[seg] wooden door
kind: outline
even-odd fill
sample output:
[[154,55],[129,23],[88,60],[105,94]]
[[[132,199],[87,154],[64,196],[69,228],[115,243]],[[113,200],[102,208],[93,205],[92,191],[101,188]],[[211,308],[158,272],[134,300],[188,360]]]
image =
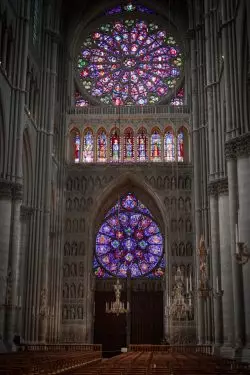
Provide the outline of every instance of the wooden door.
[[131,311],[131,344],[160,344],[162,340],[163,336],[163,291],[145,291],[139,292],[133,291],[131,297],[132,302]]
[[[94,343],[102,344],[104,354],[106,357],[114,355],[119,354],[121,350],[121,348],[126,346],[126,314],[121,314],[117,316],[113,314],[106,314],[105,309],[106,302],[114,301],[115,297],[114,292],[104,291],[95,291],[95,314],[94,337]],[[124,297],[122,293],[121,299],[124,300]]]

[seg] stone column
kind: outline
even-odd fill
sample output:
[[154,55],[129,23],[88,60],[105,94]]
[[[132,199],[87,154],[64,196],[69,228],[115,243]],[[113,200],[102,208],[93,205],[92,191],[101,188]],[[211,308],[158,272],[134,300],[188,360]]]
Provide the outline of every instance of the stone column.
[[244,300],[243,296],[242,273],[242,267],[237,263],[235,259],[236,245],[236,223],[238,223],[238,194],[237,171],[237,162],[235,158],[230,158],[227,162],[228,177],[229,191],[229,210],[230,222],[231,244],[232,273],[233,283],[234,310],[234,319],[235,339],[235,343],[236,347],[242,347],[244,340],[244,322],[242,318],[244,314]]
[[[247,245],[249,254],[250,252],[250,196],[249,192],[250,180],[250,155],[239,155],[237,162],[238,178],[238,185],[239,207],[238,219],[239,235],[239,242],[243,242]],[[245,311],[245,317],[246,347],[250,349],[250,258],[247,263],[243,267],[243,274]],[[250,138],[248,135],[248,147],[250,144]],[[243,143],[245,138],[242,138]]]
[[18,305],[19,302],[17,293],[20,280],[20,238],[21,230],[20,215],[20,211],[22,196],[22,185],[18,184],[14,184],[12,192],[13,197],[12,208],[11,229],[10,244],[11,242],[9,258],[9,263],[11,275],[11,281],[9,289],[9,294],[8,309],[6,313],[6,335],[7,341],[11,343],[16,332],[16,321]]
[[220,244],[221,266],[221,280],[222,288],[224,291],[223,299],[222,303],[223,307],[223,316],[224,338],[224,347],[232,347],[234,339],[234,328],[233,323],[234,319],[233,310],[233,295],[232,270],[232,266],[230,246],[230,228],[228,224],[229,212],[229,199],[226,187],[225,185],[225,191],[219,191],[218,203],[219,207],[219,224]]
[[8,269],[9,247],[10,236],[11,218],[11,183],[5,180],[0,179],[0,184],[0,239],[0,294],[0,341],[4,336],[4,330],[6,293],[7,279]]
[[[197,250],[198,248],[200,239],[202,231],[201,226],[201,183],[200,178],[201,174],[200,167],[200,160],[201,156],[200,151],[200,145],[199,122],[199,116],[198,112],[199,108],[198,103],[198,96],[197,75],[196,46],[195,40],[193,35],[193,39],[191,39],[191,55],[192,93],[193,115],[192,122],[193,120],[193,142],[194,164],[194,192],[195,214],[195,230],[196,234],[195,245]],[[202,298],[198,296],[197,303],[198,333],[198,340],[199,344],[204,343],[204,334],[205,336],[204,327],[204,302]],[[199,281],[197,278],[197,286]]]
[[[216,184],[210,184],[210,225],[211,235],[212,269],[212,281],[213,289],[216,290],[217,286],[217,279],[219,284],[219,289],[221,284],[221,271],[220,248],[220,242],[219,223],[218,200]],[[214,298],[213,309],[214,307],[214,342],[216,346],[220,346],[223,340],[222,335],[222,317],[221,298]]]
[[27,278],[26,272],[26,267],[25,267],[28,256],[27,250],[28,244],[29,227],[30,223],[30,217],[33,211],[30,207],[21,206],[21,228],[20,251],[20,279],[17,291],[17,294],[19,298],[19,302],[18,307],[19,308],[17,320],[17,333],[21,335],[21,337],[25,339],[24,324],[24,314],[26,306],[24,298],[25,298],[25,293],[26,285],[30,282]]

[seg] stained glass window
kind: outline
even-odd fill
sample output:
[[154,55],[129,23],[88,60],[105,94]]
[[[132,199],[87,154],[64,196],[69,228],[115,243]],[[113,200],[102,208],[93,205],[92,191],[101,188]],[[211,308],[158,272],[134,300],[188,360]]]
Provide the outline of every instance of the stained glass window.
[[74,129],[73,129],[70,134],[71,136],[71,140],[73,148],[73,156],[72,158],[75,163],[79,163],[80,161],[80,144],[81,146],[80,134],[78,130]]
[[125,130],[124,135],[124,161],[128,162],[134,160],[134,139],[133,132],[132,128],[129,128]]
[[154,161],[160,161],[161,159],[161,137],[160,132],[156,129],[152,131],[151,138],[151,160]]
[[172,105],[179,106],[184,104],[184,88],[180,88],[175,97],[172,99],[170,104]]
[[138,132],[137,141],[137,160],[141,162],[142,161],[146,161],[147,159],[148,152],[147,151],[147,133],[145,128],[140,128]]
[[170,162],[176,161],[174,160],[176,159],[175,152],[175,138],[172,129],[168,129],[165,134],[164,139],[164,155],[165,161]]
[[178,160],[179,162],[183,162],[184,160],[184,134],[182,130],[181,129],[178,133],[177,141],[178,145]]
[[97,139],[97,161],[100,162],[106,162],[107,160],[107,137],[106,133],[104,129],[100,129],[98,132]]
[[120,140],[119,131],[118,129],[114,129],[111,131],[110,142],[110,160],[113,162],[119,162],[120,160]]
[[83,98],[81,94],[77,91],[75,93],[75,106],[78,107],[84,107],[89,105],[88,101]]
[[154,23],[150,21],[134,19],[121,20],[103,24],[92,34],[87,37],[82,45],[80,54],[78,58],[78,69],[83,88],[91,95],[104,104],[125,105],[139,104],[137,105],[153,104],[158,102],[168,94],[176,85],[180,77],[183,63],[180,49],[173,37]]
[[94,160],[94,139],[92,130],[88,129],[87,129],[84,134],[83,141],[83,161],[86,162],[93,162]]
[[145,207],[143,203],[138,200],[133,193],[128,193],[119,199],[113,208],[109,211],[96,236],[96,245],[95,254],[96,260],[105,271],[114,276],[122,277],[126,277],[129,271],[132,277],[139,277],[148,274],[160,266],[163,255],[163,239],[159,228],[153,218],[149,210]]
[[144,6],[139,4],[135,1],[130,1],[123,5],[124,6],[119,5],[106,11],[105,15],[113,15],[123,13],[128,13],[135,12],[135,11],[144,13],[149,14],[153,14],[154,12],[154,11]]

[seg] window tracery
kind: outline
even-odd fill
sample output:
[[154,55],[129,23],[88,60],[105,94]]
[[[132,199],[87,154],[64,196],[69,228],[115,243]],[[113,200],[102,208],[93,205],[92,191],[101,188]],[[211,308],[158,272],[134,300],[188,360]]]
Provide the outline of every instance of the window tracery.
[[[146,128],[142,127],[136,132],[130,127],[126,128],[123,133],[116,126],[108,133],[104,127],[100,128],[96,133],[89,127],[84,130],[82,137],[82,146],[81,145],[81,136],[79,130],[73,129],[70,133],[70,161],[77,163],[81,162],[86,163],[101,162],[99,163],[118,162],[145,162],[149,161],[154,162],[184,162],[188,153],[186,149],[188,142],[188,133],[186,128],[182,127],[175,133],[172,127],[168,127],[162,135],[161,131],[157,128],[153,128],[150,135],[148,136]],[[80,151],[82,147],[82,152]]]
[[95,161],[94,160],[94,140],[93,133],[91,129],[86,129],[85,133],[84,131],[83,144],[83,162],[87,162],[87,163]]
[[113,105],[142,105],[158,103],[175,88],[182,75],[183,59],[181,51],[173,36],[160,26],[152,21],[128,16],[130,12],[151,13],[147,8],[131,2],[123,6],[116,7],[108,11],[110,15],[119,15],[119,19],[103,24],[86,38],[82,45],[77,64],[78,73],[84,90],[102,104]]
[[107,135],[105,130],[104,129],[100,129],[98,132],[97,137],[97,161],[100,162],[107,162]]
[[164,272],[163,245],[163,238],[157,225],[150,211],[132,193],[128,193],[120,198],[109,211],[100,227],[96,237],[96,244],[95,255],[93,264],[96,276],[101,277],[108,277],[112,276],[119,277],[126,277],[129,271],[133,278],[149,275],[152,277],[158,277],[162,276]]
[[164,137],[164,155],[165,161],[170,162],[176,161],[175,160],[175,138],[172,127],[166,130]]

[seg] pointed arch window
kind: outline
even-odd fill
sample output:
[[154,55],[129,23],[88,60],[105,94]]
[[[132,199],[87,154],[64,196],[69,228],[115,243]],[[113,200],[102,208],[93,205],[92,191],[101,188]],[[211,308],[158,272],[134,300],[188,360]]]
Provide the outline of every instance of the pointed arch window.
[[137,160],[141,162],[146,161],[148,158],[148,149],[147,151],[148,143],[147,132],[145,128],[143,128],[143,127],[139,129],[137,137]]
[[126,278],[129,271],[133,278],[149,275],[151,272],[156,277],[162,276],[163,258],[163,238],[159,228],[150,211],[137,198],[134,194],[129,192],[119,198],[113,207],[107,213],[104,220],[99,229],[96,238],[96,243],[94,263],[95,273],[98,277],[105,277],[107,273],[111,276]]
[[83,161],[88,163],[89,162],[93,162],[94,160],[94,140],[93,131],[90,129],[86,129],[84,133],[83,140]]
[[70,144],[71,154],[70,158],[72,162],[79,163],[80,161],[80,149],[81,143],[80,132],[77,130],[79,129],[73,129],[70,133]]
[[113,162],[119,162],[120,160],[120,133],[118,129],[116,128],[115,128],[111,130],[110,139],[110,161]]
[[161,159],[161,135],[159,129],[153,129],[151,136],[151,160],[154,161],[160,161]]
[[168,128],[165,133],[164,138],[164,157],[165,161],[170,162],[176,161],[175,160],[175,138],[174,133],[172,128]]
[[107,135],[105,130],[104,129],[100,129],[98,132],[97,139],[97,161],[100,162],[107,162]]
[[178,159],[178,162],[183,162],[184,160],[184,133],[183,129],[182,129],[178,131],[177,142]]
[[134,161],[134,134],[132,128],[127,128],[124,133],[124,160],[125,162],[129,162]]

